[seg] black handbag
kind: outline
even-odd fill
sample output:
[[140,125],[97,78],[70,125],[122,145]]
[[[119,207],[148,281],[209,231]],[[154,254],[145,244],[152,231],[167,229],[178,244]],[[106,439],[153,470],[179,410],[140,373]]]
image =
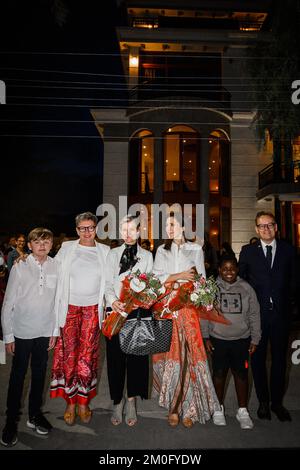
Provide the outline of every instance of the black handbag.
[[170,319],[157,320],[153,316],[145,318],[141,318],[139,314],[136,318],[127,320],[119,333],[119,338],[121,350],[125,353],[140,356],[158,353],[166,352],[170,350],[172,335],[172,320]]

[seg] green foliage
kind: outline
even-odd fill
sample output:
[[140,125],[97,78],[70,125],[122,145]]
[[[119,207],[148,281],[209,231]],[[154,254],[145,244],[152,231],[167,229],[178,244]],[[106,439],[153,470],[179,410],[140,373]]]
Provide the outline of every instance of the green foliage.
[[292,91],[291,86],[293,81],[300,78],[300,0],[284,0],[275,2],[270,33],[262,32],[256,46],[248,48],[248,72],[252,78],[252,101],[257,111],[255,119],[253,124],[261,141],[264,140],[266,130],[270,131],[270,135],[275,141],[288,142],[299,134],[300,112],[300,107],[293,104],[291,100]]

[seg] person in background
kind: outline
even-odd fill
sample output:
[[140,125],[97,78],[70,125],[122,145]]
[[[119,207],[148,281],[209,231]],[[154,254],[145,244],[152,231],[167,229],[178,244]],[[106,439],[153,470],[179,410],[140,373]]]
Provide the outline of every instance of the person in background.
[[7,353],[12,355],[13,359],[7,397],[6,424],[2,433],[1,444],[7,447],[15,445],[18,439],[17,434],[17,426],[25,377],[29,364],[31,360],[31,385],[29,397],[29,417],[26,426],[42,435],[47,435],[52,428],[52,426],[41,412],[48,357],[48,351],[54,347],[59,331],[54,312],[55,295],[58,275],[57,264],[48,254],[52,246],[53,240],[53,235],[51,231],[45,228],[35,228],[28,234],[28,245],[32,252],[25,261],[13,266],[8,281],[2,309],[2,322],[3,336]]
[[228,256],[235,257],[235,254],[231,247],[231,245],[227,242],[223,242],[221,246],[220,252],[219,256],[221,260],[223,258],[221,257]]
[[54,351],[50,392],[50,398],[60,397],[64,398],[67,404],[64,416],[65,424],[74,425],[77,414],[83,423],[90,423],[92,412],[89,407],[90,400],[96,395],[100,328],[103,312],[103,301],[105,281],[105,271],[106,259],[109,248],[103,244],[95,242],[97,219],[95,215],[89,212],[78,214],[75,220],[78,239],[64,242],[55,258],[59,265],[59,280],[55,305],[55,309],[61,334]]
[[25,235],[21,234],[18,234],[16,238],[16,248],[15,248],[8,253],[7,260],[7,266],[8,272],[10,272],[15,260],[16,260],[20,257],[25,257],[28,253],[26,249],[26,239]]
[[238,266],[236,258],[231,255],[223,255],[220,262],[219,271],[217,282],[219,289],[219,303],[222,314],[230,321],[229,325],[201,320],[201,328],[207,351],[212,357],[213,381],[222,410],[215,413],[215,420],[219,420],[220,425],[226,424],[224,412],[224,393],[226,379],[230,368],[234,379],[235,387],[239,406],[236,416],[242,429],[253,429],[253,424],[247,408],[248,400],[248,372],[249,356],[255,352],[261,336],[260,321],[260,310],[255,291],[246,281],[237,276],[238,272]]
[[[291,421],[290,413],[283,405],[283,401],[285,385],[286,363],[286,357],[291,317],[291,301],[295,297],[296,283],[296,260],[294,248],[284,241],[276,239],[277,225],[274,215],[269,212],[262,211],[257,213],[255,221],[255,230],[260,240],[255,243],[246,245],[242,247],[239,260],[240,276],[246,280],[255,290],[260,306],[262,334],[261,340],[251,360],[255,388],[259,404],[257,414],[260,419],[271,419],[270,406],[271,400],[271,409],[280,421]],[[268,347],[270,342],[272,360],[271,364],[270,385],[268,383],[268,376],[266,364]]]
[[[106,338],[107,352],[107,367],[110,395],[113,402],[113,412],[111,418],[111,422],[114,426],[121,424],[123,417],[123,411],[125,399],[124,394],[125,378],[127,389],[127,398],[125,406],[125,421],[127,425],[133,426],[137,423],[136,404],[136,397],[139,396],[143,399],[148,399],[149,363],[149,358],[147,355],[143,356],[132,355],[123,353],[120,347],[119,336],[118,334],[109,339]],[[107,259],[105,296],[108,309],[108,315],[111,310],[121,313],[124,311],[124,304],[118,299],[121,291],[121,281],[132,271],[140,270],[141,273],[152,272],[153,260],[151,253],[145,250],[138,245],[137,241],[139,237],[139,218],[132,215],[128,215],[121,220],[120,227],[121,236],[124,242],[120,247],[112,249],[108,255]],[[130,319],[136,318],[139,312],[140,318],[149,316],[149,311],[145,309],[139,308],[134,310],[130,314]]]
[[252,244],[254,244],[259,241],[259,238],[254,236],[255,237],[252,237],[249,241],[250,246]]
[[209,234],[205,231],[204,238],[204,243],[202,247],[204,255],[204,259],[206,275],[208,277],[212,276],[217,277],[218,269],[218,258],[217,253],[215,249],[211,243],[209,239]]

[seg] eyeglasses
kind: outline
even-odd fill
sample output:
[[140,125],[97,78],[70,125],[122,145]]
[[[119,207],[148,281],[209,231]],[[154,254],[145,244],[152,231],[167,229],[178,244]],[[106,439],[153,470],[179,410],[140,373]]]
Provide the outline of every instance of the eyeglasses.
[[272,230],[275,226],[277,224],[273,223],[270,223],[266,224],[258,224],[257,227],[259,230],[265,230],[267,229]]
[[82,227],[77,227],[78,231],[81,233],[89,232],[93,232],[94,231],[96,227],[94,226],[80,226]]

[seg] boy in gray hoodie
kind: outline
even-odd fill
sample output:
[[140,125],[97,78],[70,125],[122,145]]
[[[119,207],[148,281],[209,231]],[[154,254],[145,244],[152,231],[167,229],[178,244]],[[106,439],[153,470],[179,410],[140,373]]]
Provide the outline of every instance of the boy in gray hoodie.
[[248,365],[249,355],[254,353],[261,337],[260,316],[260,310],[255,291],[246,281],[237,276],[238,272],[238,264],[236,258],[231,256],[225,256],[221,259],[217,281],[219,289],[219,303],[222,314],[230,321],[230,325],[205,321],[201,322],[202,333],[208,353],[212,354],[213,382],[222,410],[214,413],[213,420],[215,424],[226,425],[223,403],[225,383],[230,368],[234,378],[239,408],[236,415],[242,429],[253,429],[253,423],[247,410],[248,396]]

